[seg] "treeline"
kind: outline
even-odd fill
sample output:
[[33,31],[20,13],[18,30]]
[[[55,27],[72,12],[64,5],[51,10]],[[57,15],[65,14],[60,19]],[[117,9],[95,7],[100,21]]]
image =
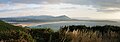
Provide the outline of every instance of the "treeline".
[[74,25],[61,27],[59,31],[54,32],[52,29],[48,28],[44,29],[46,28],[42,29],[44,28],[34,28],[30,29],[32,28],[22,27],[14,26],[10,24],[6,23],[2,21],[0,21],[0,42],[120,42],[120,35],[119,37],[120,33],[120,27],[118,26],[107,25],[101,26],[96,26],[88,27],[84,25]]

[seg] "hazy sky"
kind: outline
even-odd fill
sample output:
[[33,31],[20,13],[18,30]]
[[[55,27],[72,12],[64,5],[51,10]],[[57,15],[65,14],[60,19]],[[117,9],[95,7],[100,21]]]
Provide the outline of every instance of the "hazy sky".
[[98,19],[120,19],[120,0],[0,0],[0,17],[7,17],[22,16],[37,15],[51,15],[53,16],[66,15],[70,17],[88,17]]

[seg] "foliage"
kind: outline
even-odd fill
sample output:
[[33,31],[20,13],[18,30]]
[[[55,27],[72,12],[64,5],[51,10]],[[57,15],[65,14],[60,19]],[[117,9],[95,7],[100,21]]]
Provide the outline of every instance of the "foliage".
[[1,41],[6,42],[34,42],[34,40],[30,34],[28,32],[29,29],[16,26],[14,26],[10,24],[6,23],[2,21],[0,21],[0,41],[3,42]]
[[120,42],[120,35],[119,37],[120,33],[120,27],[118,26],[107,25],[101,26],[96,26],[88,27],[84,25],[74,25],[61,27],[59,31],[55,32],[51,29],[49,28],[35,28],[33,29],[25,27],[14,26],[10,24],[6,23],[2,21],[0,21],[0,42]]

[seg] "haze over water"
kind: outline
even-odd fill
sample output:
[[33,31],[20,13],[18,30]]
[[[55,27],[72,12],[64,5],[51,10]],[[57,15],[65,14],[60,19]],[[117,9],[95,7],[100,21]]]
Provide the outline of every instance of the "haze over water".
[[81,25],[92,26],[101,25],[99,26],[107,25],[111,25],[120,26],[120,23],[118,22],[97,22],[85,21],[63,21],[59,22],[52,22],[40,23],[31,23],[34,25],[29,27],[36,28],[50,28],[56,30],[57,30],[61,27],[63,26],[76,25]]

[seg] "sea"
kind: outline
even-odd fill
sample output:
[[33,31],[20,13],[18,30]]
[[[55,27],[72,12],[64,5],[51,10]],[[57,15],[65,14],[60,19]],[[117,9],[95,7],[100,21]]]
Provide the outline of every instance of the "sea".
[[120,22],[106,22],[108,21],[104,22],[100,22],[90,21],[61,21],[57,22],[44,22],[40,23],[42,22],[38,23],[28,23],[32,25],[27,27],[34,28],[50,28],[56,31],[60,29],[60,27],[68,26],[73,25],[82,25],[91,26],[95,26],[100,25],[98,26],[109,25],[120,26]]

